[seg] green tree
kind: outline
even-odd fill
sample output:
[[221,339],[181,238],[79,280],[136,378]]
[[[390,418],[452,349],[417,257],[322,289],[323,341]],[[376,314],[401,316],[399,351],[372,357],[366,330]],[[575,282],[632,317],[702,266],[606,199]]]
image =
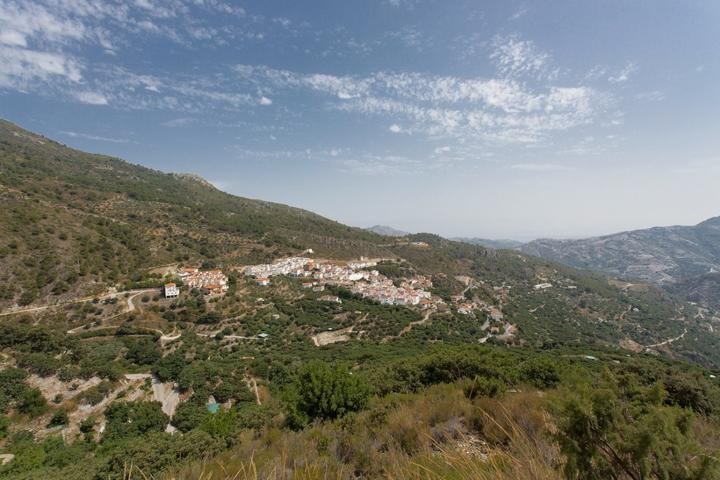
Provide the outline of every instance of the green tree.
[[163,382],[172,381],[176,381],[178,380],[183,369],[188,363],[185,357],[181,352],[176,351],[159,360],[152,369],[156,376]]
[[159,402],[141,401],[129,402],[113,403],[106,411],[107,424],[105,438],[109,440],[118,438],[138,436],[154,431],[161,432],[165,429],[169,419],[167,415],[163,413]]
[[179,405],[174,414],[172,420],[172,424],[182,432],[188,432],[198,427],[209,414],[205,405],[201,403],[193,401],[187,401]]
[[40,391],[37,389],[28,389],[24,394],[19,402],[18,409],[21,413],[26,414],[33,418],[43,414],[47,409],[47,402]]
[[138,365],[151,365],[161,359],[162,353],[157,343],[147,338],[143,338],[130,344],[126,356],[127,359]]
[[370,394],[370,389],[365,381],[340,364],[331,365],[320,361],[311,361],[301,369],[293,386],[287,393],[287,401],[290,412],[289,420],[291,425],[299,426],[313,419],[334,419],[342,416],[350,412],[362,410],[366,407]]
[[658,385],[623,392],[613,377],[607,373],[598,385],[577,385],[571,390],[561,392],[556,402],[557,424],[558,430],[556,434],[561,450],[567,460],[564,466],[565,477],[570,480],[586,480],[623,479],[639,480],[650,479],[701,480],[715,478],[719,472],[717,462],[705,455],[694,440],[691,432],[692,412],[679,407],[662,405],[667,393]]

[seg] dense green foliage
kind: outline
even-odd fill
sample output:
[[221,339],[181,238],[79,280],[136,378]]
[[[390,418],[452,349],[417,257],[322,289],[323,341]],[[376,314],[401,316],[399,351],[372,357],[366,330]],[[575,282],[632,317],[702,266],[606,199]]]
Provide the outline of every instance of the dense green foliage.
[[331,365],[318,361],[313,361],[304,366],[298,373],[294,384],[288,391],[289,422],[295,426],[301,426],[314,419],[335,419],[348,413],[361,410],[367,405],[370,393],[370,389],[363,379],[354,375],[346,368],[339,364]]

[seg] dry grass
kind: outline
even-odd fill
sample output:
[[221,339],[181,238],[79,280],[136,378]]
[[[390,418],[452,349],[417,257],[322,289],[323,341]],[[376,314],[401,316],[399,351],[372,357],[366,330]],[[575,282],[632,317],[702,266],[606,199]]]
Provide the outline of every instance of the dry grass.
[[[534,393],[515,393],[496,400],[491,399],[467,400],[458,386],[445,385],[432,388],[422,395],[397,395],[378,401],[370,410],[355,417],[328,424],[317,424],[299,432],[271,429],[254,438],[250,432],[244,433],[235,449],[207,462],[193,464],[168,473],[156,480],[347,480],[359,478],[381,478],[392,480],[478,479],[537,480],[558,479],[559,454],[556,446],[546,433],[551,426],[541,407],[543,399]],[[129,468],[127,480],[152,480],[140,472]]]

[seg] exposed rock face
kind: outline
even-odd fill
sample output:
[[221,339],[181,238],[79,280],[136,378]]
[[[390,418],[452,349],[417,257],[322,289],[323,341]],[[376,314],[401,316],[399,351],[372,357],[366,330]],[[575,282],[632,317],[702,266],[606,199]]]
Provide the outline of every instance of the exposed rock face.
[[562,262],[572,266],[601,272],[609,275],[626,279],[636,279],[663,285],[672,284],[720,270],[720,217],[714,217],[695,226],[658,227],[578,240],[554,240],[546,239],[536,240],[519,247],[523,252],[537,256]]

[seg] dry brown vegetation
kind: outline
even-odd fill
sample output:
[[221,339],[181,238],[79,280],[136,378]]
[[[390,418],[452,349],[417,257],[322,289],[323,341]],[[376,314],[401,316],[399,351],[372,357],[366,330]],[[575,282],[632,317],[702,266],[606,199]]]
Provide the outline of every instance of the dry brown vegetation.
[[[557,467],[560,463],[558,448],[548,433],[552,426],[543,408],[544,398],[537,392],[511,392],[501,399],[479,398],[475,400],[467,399],[458,385],[441,385],[432,388],[422,395],[394,395],[378,400],[369,410],[333,423],[319,423],[299,432],[289,432],[271,428],[256,436],[248,432],[241,437],[238,447],[210,461],[196,464],[159,478],[204,480],[215,479],[270,479],[274,480],[305,479],[351,479],[358,478],[425,479],[467,478],[482,479],[547,479],[560,478]],[[134,470],[127,478],[144,478],[142,472]]]

